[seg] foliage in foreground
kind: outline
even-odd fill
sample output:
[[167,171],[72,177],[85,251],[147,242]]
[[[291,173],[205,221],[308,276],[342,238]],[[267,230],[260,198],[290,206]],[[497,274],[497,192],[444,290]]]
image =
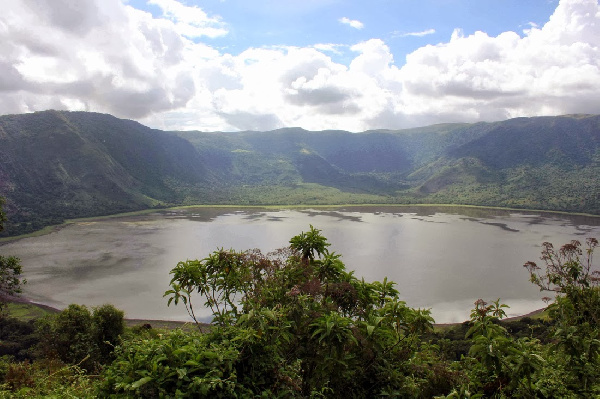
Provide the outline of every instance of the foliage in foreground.
[[202,261],[180,262],[173,271],[172,289],[166,293],[174,303],[183,302],[193,317],[192,293],[200,293],[213,311],[215,327],[206,335],[176,332],[165,335],[157,342],[138,342],[118,350],[117,359],[107,371],[106,393],[126,393],[138,396],[184,395],[190,397],[370,397],[378,395],[428,397],[446,392],[462,378],[462,373],[450,369],[450,364],[437,358],[433,347],[421,340],[421,335],[432,329],[432,319],[428,310],[411,309],[401,300],[393,282],[386,281],[369,283],[354,277],[345,267],[338,255],[327,250],[329,244],[319,231],[311,227],[310,231],[293,238],[290,248],[266,255],[256,251],[239,252],[219,250]]
[[51,397],[55,398],[74,397],[97,397],[98,387],[100,380],[98,373],[114,359],[114,347],[119,344],[124,333],[123,312],[110,305],[105,305],[93,308],[91,312],[87,307],[73,304],[60,313],[47,315],[35,321],[24,322],[8,317],[0,319],[0,388],[0,398]]
[[393,282],[367,282],[358,279],[345,269],[339,255],[329,252],[327,240],[312,225],[310,231],[292,238],[290,248],[265,255],[256,250],[243,252],[218,250],[203,260],[180,262],[172,271],[171,290],[166,292],[170,303],[182,303],[194,318],[193,297],[199,293],[213,313],[214,328],[207,334],[174,331],[156,339],[129,341],[117,350],[117,360],[106,370],[102,393],[149,397],[346,397],[475,398],[590,397],[600,393],[599,348],[597,319],[600,311],[596,273],[591,270],[591,259],[597,241],[589,239],[584,254],[579,243],[573,242],[556,251],[547,243],[542,258],[546,263],[545,271],[526,263],[534,282],[543,290],[551,289],[559,295],[550,310],[555,324],[549,328],[550,339],[543,342],[532,335],[515,338],[499,320],[505,316],[504,306],[498,301],[489,304],[481,300],[476,302],[466,335],[469,350],[458,361],[446,355],[448,343],[442,339],[429,339],[433,321],[427,310],[413,309],[400,300]]
[[[599,241],[589,238],[584,245],[576,240],[556,250],[550,243],[543,243],[542,267],[531,261],[525,264],[534,285],[557,296],[549,308],[551,322],[504,323],[505,307],[499,300],[489,303],[477,300],[469,322],[441,333],[433,330],[429,310],[412,309],[401,301],[392,281],[366,283],[347,271],[339,255],[328,251],[328,241],[313,227],[291,239],[289,248],[265,255],[256,250],[242,252],[218,250],[205,259],[180,262],[172,271],[171,289],[165,293],[170,303],[183,304],[194,318],[193,300],[202,297],[213,313],[213,326],[208,332],[175,330],[159,334],[153,331],[124,332],[121,312],[108,305],[90,310],[74,304],[58,315],[37,320],[37,357],[28,352],[14,351],[29,360],[20,362],[8,355],[0,359],[0,397],[79,397],[308,398],[371,397],[438,398],[583,398],[600,396],[600,302],[599,273],[593,269],[592,257]],[[4,319],[0,347],[12,336],[5,333],[14,326]],[[31,333],[31,323],[22,327],[26,335]]]
[[102,365],[110,363],[113,359],[113,349],[121,341],[121,337],[124,332],[124,312],[109,304],[93,308],[92,312],[85,306],[73,304],[58,314],[46,316],[38,320],[36,324],[39,342],[38,349],[44,359],[57,359],[67,364],[76,365],[89,372],[93,372],[101,369]]
[[0,362],[0,375],[3,381],[0,385],[0,399],[25,398],[95,398],[97,395],[99,379],[95,376],[90,375],[78,366],[65,364],[57,360],[43,359],[32,362],[15,362],[11,357],[1,357]]

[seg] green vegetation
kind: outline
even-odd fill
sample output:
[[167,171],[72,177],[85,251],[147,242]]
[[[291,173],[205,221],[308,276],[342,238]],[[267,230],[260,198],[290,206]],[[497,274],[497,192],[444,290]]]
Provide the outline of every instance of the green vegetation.
[[148,209],[200,204],[225,205],[404,204],[450,203],[600,214],[597,177],[600,170],[599,127],[600,115],[520,118],[497,123],[447,124],[396,131],[381,130],[356,134],[340,131],[312,132],[297,128],[282,129],[269,132],[206,133],[198,132],[163,132],[108,115],[80,112],[47,111],[23,115],[0,115],[0,195],[7,199],[6,208],[10,221],[0,236],[14,236],[33,232],[68,219],[107,215]]
[[[333,398],[344,397],[475,398],[594,397],[600,395],[600,276],[591,263],[598,240],[574,241],[558,249],[544,242],[541,267],[532,261],[525,264],[533,284],[555,295],[545,318],[503,322],[505,304],[478,300],[468,322],[455,327],[434,329],[429,310],[413,309],[401,300],[393,281],[367,282],[347,271],[340,255],[329,251],[327,239],[314,227],[290,239],[290,246],[266,255],[258,251],[219,250],[202,260],[185,260],[172,269],[168,304],[185,306],[198,329],[155,330],[148,326],[125,328],[122,312],[108,304],[94,309],[72,304],[60,313],[32,316],[24,305],[5,305],[4,299],[21,292],[21,266],[15,257],[0,257],[0,397],[150,397]],[[600,213],[597,178],[600,166],[598,116],[521,118],[499,123],[449,124],[402,131],[378,131],[355,134],[340,131],[308,132],[301,129],[238,133],[162,132],[106,115],[50,111],[32,114],[0,116],[0,196],[0,235],[17,235],[76,218],[194,204],[269,205],[378,203],[382,204],[445,203]],[[199,305],[212,309],[212,327],[206,328],[195,315]]]
[[14,302],[10,302],[6,304],[5,313],[11,317],[24,321],[28,321],[35,320],[44,316],[55,313],[57,312],[54,309],[40,305],[28,303]]
[[22,285],[26,283],[26,280],[21,279],[22,267],[19,259],[13,256],[5,257],[0,254],[0,316],[1,318],[6,306],[6,299],[19,294],[22,293]]
[[[0,255],[0,318],[2,318],[6,307],[6,299],[17,295],[22,292],[22,285],[26,283],[26,280],[21,280],[22,267],[19,259],[13,256],[7,257]],[[0,196],[0,233],[4,228],[5,216],[2,210],[2,206],[4,202],[3,198]]]
[[329,244],[318,229],[312,228],[290,239],[290,246],[265,255],[258,251],[217,250],[204,259],[179,262],[171,272],[171,289],[165,293],[169,304],[185,306],[194,320],[199,298],[214,316],[210,329],[196,321],[198,329],[155,330],[148,325],[124,328],[123,313],[108,304],[91,310],[74,304],[63,311],[26,322],[9,316],[0,321],[0,397],[91,397],[296,398],[383,397],[430,398],[584,398],[600,395],[600,278],[591,261],[599,242],[591,237],[584,245],[576,240],[556,250],[550,243],[543,243],[542,267],[531,261],[525,264],[533,284],[556,295],[544,317],[503,322],[505,306],[498,299],[490,304],[478,299],[469,321],[460,325],[435,328],[428,310],[410,308],[401,299],[392,281],[366,282],[346,270],[340,255],[329,251]]
[[165,203],[178,203],[182,200],[176,189],[190,185],[210,186],[212,180],[194,149],[186,141],[168,134],[150,129],[132,121],[126,121],[102,114],[48,111],[24,115],[9,115],[0,117],[0,157],[3,161],[0,167],[0,196],[7,198],[6,209],[10,219],[5,228],[10,235],[28,233],[49,225],[62,223],[66,219],[113,214],[161,206]]
[[111,305],[105,305],[94,309],[92,314],[85,306],[71,305],[60,313],[46,315],[36,320],[25,321],[12,317],[0,318],[0,378],[2,382],[0,386],[0,398],[29,397],[95,397],[98,389],[98,372],[114,359],[114,347],[121,342],[121,338],[124,334],[123,312],[116,309]]
[[113,348],[120,342],[120,337],[124,331],[124,313],[110,305],[105,305],[95,308],[92,313],[84,306],[73,304],[58,314],[46,316],[38,320],[36,324],[39,342],[38,348],[44,358],[58,359],[67,364],[76,364],[88,371],[96,371],[100,369],[102,364],[109,363],[112,359]]

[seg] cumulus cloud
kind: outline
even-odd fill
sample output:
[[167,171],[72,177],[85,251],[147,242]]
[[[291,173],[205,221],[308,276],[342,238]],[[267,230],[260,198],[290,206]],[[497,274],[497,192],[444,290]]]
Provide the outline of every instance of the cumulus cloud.
[[0,65],[8,69],[0,88],[10,111],[26,112],[51,107],[65,109],[99,110],[133,118],[141,118],[150,114],[183,106],[194,96],[192,67],[185,65],[186,49],[190,44],[178,31],[171,21],[153,19],[150,14],[133,9],[116,0],[82,2],[69,0],[28,1],[6,3],[0,21]]
[[581,112],[598,113],[600,94],[600,8],[596,0],[562,0],[547,23],[542,28],[530,27],[522,38],[516,33],[508,31],[492,38],[482,31],[465,37],[460,30],[455,30],[449,42],[421,48],[409,55],[401,73],[404,89],[404,111],[416,116],[431,113],[436,109],[444,111],[444,118],[449,113],[463,120],[498,119],[519,116]]
[[352,20],[346,17],[343,17],[339,19],[339,21],[340,23],[348,25],[351,27],[359,30],[364,28],[364,24],[361,22],[357,20]]
[[209,17],[201,8],[194,6],[186,6],[175,0],[149,0],[148,3],[155,5],[161,8],[163,15],[174,23],[176,31],[186,37],[193,38],[197,38],[205,36],[213,38],[226,35],[228,32],[218,17]]
[[[570,113],[600,113],[600,7],[597,0],[561,0],[548,22],[539,26],[531,24],[522,32],[505,32],[493,37],[482,31],[467,35],[457,28],[446,42],[422,47],[397,60],[385,42],[375,38],[346,47],[332,43],[301,47],[249,48],[237,55],[227,54],[202,42],[203,38],[226,34],[227,26],[217,17],[209,16],[198,7],[188,7],[174,0],[150,0],[163,11],[161,16],[155,17],[118,0],[24,0],[3,2],[3,11],[0,15],[0,113],[26,112],[51,108],[108,112],[120,117],[133,118],[156,128],[214,130],[265,130],[288,126],[300,126],[310,130],[341,129],[353,131],[381,128],[401,128],[435,123],[506,119],[510,117]],[[349,61],[343,64],[333,60],[332,55]]]

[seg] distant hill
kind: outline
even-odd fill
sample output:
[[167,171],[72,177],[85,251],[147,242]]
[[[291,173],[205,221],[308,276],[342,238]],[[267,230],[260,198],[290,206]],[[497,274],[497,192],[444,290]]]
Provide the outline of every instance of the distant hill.
[[468,124],[446,124],[396,131],[383,130],[354,133],[339,131],[310,132],[296,127],[266,132],[209,133],[195,132],[164,132],[148,128],[136,122],[97,113],[46,111],[29,114],[0,116],[0,196],[7,197],[7,235],[28,232],[69,218],[100,215],[179,204],[225,204],[410,203],[453,203],[585,212],[600,214],[600,185],[597,178],[600,167],[600,115],[573,115],[553,117],[519,118],[501,122]]

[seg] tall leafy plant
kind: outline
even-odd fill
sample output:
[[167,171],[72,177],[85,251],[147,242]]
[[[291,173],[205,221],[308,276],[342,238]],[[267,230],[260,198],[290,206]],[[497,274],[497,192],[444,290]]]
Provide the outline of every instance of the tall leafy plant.
[[531,281],[543,291],[552,293],[556,296],[554,301],[549,307],[550,316],[556,321],[556,327],[554,331],[555,349],[562,353],[566,368],[572,375],[571,389],[583,395],[593,395],[600,394],[600,374],[597,370],[600,366],[600,272],[593,266],[593,254],[599,243],[596,238],[588,238],[583,246],[579,240],[574,240],[556,250],[552,244],[547,242],[543,244],[542,259],[545,267],[540,267],[534,262],[530,261],[524,265],[529,272]]
[[256,395],[269,391],[274,395],[283,394],[287,397],[307,397],[314,396],[339,397],[351,391],[357,397],[374,396],[385,393],[389,395],[413,395],[423,384],[433,388],[429,392],[436,392],[435,384],[430,384],[434,373],[422,378],[414,377],[420,361],[437,362],[431,351],[424,350],[418,360],[410,360],[422,348],[418,336],[432,329],[433,320],[428,310],[411,309],[401,299],[393,281],[386,280],[371,283],[359,280],[345,268],[340,255],[329,251],[330,244],[319,229],[310,226],[309,230],[291,238],[289,247],[264,255],[259,250],[241,251],[219,249],[204,259],[181,262],[171,271],[171,289],[165,293],[169,304],[184,304],[192,318],[198,323],[197,310],[192,302],[197,295],[203,298],[205,306],[212,311],[215,335],[238,344],[239,354],[234,363],[238,378],[244,374],[244,386],[249,386]]

